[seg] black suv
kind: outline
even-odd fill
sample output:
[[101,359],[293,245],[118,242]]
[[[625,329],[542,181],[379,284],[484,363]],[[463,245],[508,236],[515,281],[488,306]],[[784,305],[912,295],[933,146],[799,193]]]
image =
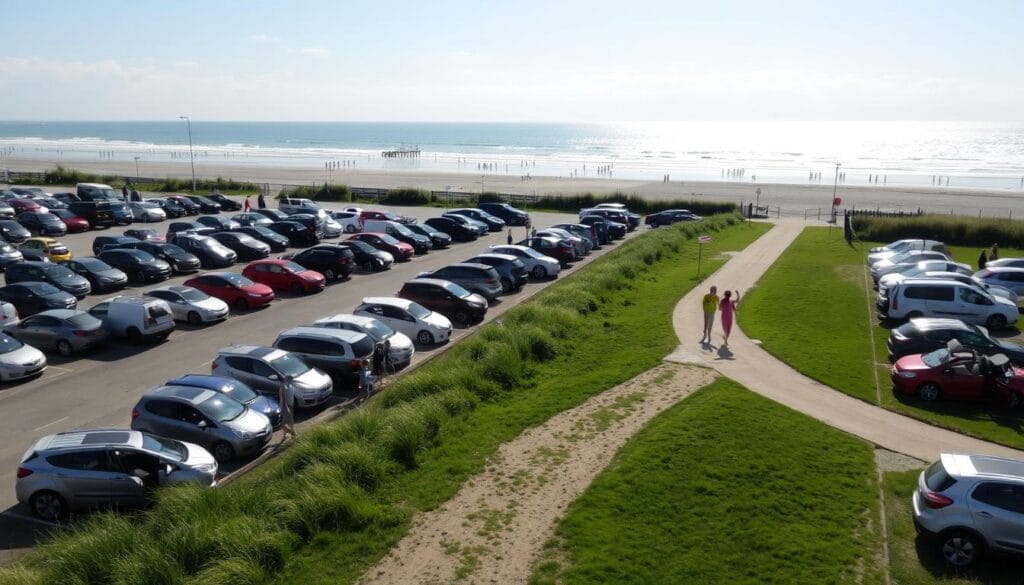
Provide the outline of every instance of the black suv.
[[124,249],[108,249],[98,253],[98,258],[111,266],[124,272],[134,283],[157,282],[168,279],[171,275],[171,269],[168,263],[140,250]]
[[458,284],[445,280],[430,278],[418,278],[405,283],[396,296],[413,301],[431,310],[446,316],[455,324],[463,327],[469,324],[483,319],[486,314],[488,307],[487,301],[481,295],[472,293]]
[[55,215],[51,213],[31,212],[24,212],[16,215],[16,220],[33,235],[42,236],[54,236],[58,237],[63,236],[67,233],[67,226]]
[[304,225],[294,221],[276,221],[266,227],[287,238],[291,246],[301,246],[314,245],[319,243],[319,238]]
[[349,277],[355,266],[355,253],[349,248],[335,245],[325,244],[306,249],[300,252],[285,255],[281,258],[290,260],[309,270],[313,270],[322,273],[328,282]]
[[472,229],[463,223],[447,217],[436,217],[425,220],[425,223],[437,230],[447,234],[454,240],[466,242],[478,240],[479,234],[476,230]]
[[527,213],[514,207],[507,203],[490,202],[488,203],[478,203],[479,209],[503,220],[510,226],[525,226],[529,218]]
[[6,284],[11,284],[23,282],[45,282],[73,295],[78,299],[82,299],[91,292],[92,288],[89,281],[63,265],[54,264],[50,262],[30,261],[24,261],[8,267],[5,273]]
[[528,274],[522,261],[511,255],[495,253],[485,253],[466,260],[467,263],[476,263],[488,265],[495,269],[498,273],[503,292],[507,294],[521,289],[527,283]]
[[933,318],[915,318],[892,330],[887,343],[890,361],[893,362],[906,355],[927,353],[939,349],[946,348],[949,341],[955,339],[966,349],[973,350],[983,355],[1005,354],[1015,366],[1024,367],[1024,347],[1008,342],[992,338],[985,329],[975,325],[967,324],[957,319]]
[[197,272],[202,267],[199,258],[174,244],[149,241],[135,241],[117,244],[110,247],[117,249],[131,249],[140,250],[168,263],[174,273],[181,274]]

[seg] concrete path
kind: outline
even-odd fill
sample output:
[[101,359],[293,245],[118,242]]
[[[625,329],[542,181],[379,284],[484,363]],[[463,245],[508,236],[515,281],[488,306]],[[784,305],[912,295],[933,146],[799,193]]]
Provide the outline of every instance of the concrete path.
[[681,363],[692,363],[710,367],[766,397],[876,445],[926,461],[934,460],[942,452],[980,453],[1024,459],[1024,452],[948,431],[858,400],[806,377],[771,355],[749,339],[742,331],[743,312],[741,303],[728,348],[721,348],[721,325],[716,314],[712,348],[703,347],[700,341],[703,324],[701,300],[710,285],[717,285],[719,289],[741,290],[741,294],[750,289],[802,231],[806,224],[798,220],[781,220],[767,233],[735,256],[705,281],[706,285],[692,291],[677,304],[673,316],[673,325],[682,345],[665,360]]

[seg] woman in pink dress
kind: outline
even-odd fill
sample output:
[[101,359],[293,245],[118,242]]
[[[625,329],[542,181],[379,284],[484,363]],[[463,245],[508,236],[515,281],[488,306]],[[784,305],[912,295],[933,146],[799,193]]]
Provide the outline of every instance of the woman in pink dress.
[[739,291],[735,291],[735,299],[732,298],[732,291],[726,290],[724,296],[720,303],[719,308],[721,315],[721,321],[724,332],[724,345],[728,345],[728,340],[734,320],[735,309],[740,299]]

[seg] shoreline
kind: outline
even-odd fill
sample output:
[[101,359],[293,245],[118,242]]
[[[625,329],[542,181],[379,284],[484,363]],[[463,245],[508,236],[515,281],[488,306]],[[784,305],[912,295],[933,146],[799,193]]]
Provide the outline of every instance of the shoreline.
[[[284,166],[215,164],[197,160],[195,177],[207,179],[223,178],[270,184],[272,190],[287,185],[318,185],[328,182],[356,187],[392,189],[413,188],[435,191],[488,192],[546,195],[572,195],[588,193],[604,197],[619,192],[655,199],[685,199],[734,202],[740,204],[757,202],[780,210],[782,216],[816,216],[816,210],[830,210],[833,191],[833,184],[796,184],[714,181],[650,181],[611,178],[534,176],[525,180],[519,174],[491,173],[461,173],[415,170],[374,170],[353,168],[317,169]],[[1005,189],[958,188],[954,187],[860,186],[839,184],[835,191],[845,207],[873,209],[915,211],[919,208],[927,212],[992,217],[1024,216],[1024,191]],[[12,157],[0,160],[0,169],[25,172],[43,172],[59,165],[82,172],[132,177],[136,175],[135,163],[112,161],[53,161]],[[139,175],[156,178],[191,179],[191,169],[188,159],[181,162],[147,162],[139,166]]]

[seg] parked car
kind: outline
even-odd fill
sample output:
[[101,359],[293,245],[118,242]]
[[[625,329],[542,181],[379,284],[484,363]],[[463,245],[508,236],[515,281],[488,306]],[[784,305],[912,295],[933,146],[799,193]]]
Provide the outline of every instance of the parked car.
[[109,185],[96,183],[78,183],[76,186],[76,195],[79,201],[101,201],[105,202],[116,201],[123,201],[121,194],[117,192]]
[[441,217],[446,217],[462,224],[468,228],[475,230],[478,236],[485,236],[490,230],[488,224],[484,222],[464,215],[445,212]]
[[513,245],[493,245],[488,248],[489,253],[506,255],[514,257],[522,263],[526,272],[536,280],[557,276],[561,269],[559,261],[527,246]]
[[1024,258],[1014,258],[1001,258],[987,261],[985,268],[996,268],[1000,267],[1011,268],[1024,268]]
[[251,262],[244,268],[242,275],[256,282],[263,284],[277,290],[288,290],[296,294],[307,294],[319,292],[325,288],[326,280],[321,273],[308,269],[294,262],[284,259],[265,259]]
[[966,264],[943,260],[927,260],[914,263],[910,263],[903,265],[880,278],[877,283],[879,290],[889,287],[896,283],[900,282],[906,278],[918,276],[928,272],[954,272],[967,275],[971,275],[974,271],[971,266]]
[[580,220],[579,225],[588,226],[592,229],[598,245],[603,245],[611,242],[613,238],[609,230],[611,223],[598,216],[587,216],[583,219],[587,221]]
[[331,398],[333,391],[333,383],[328,375],[316,368],[310,366],[290,352],[276,348],[250,345],[240,345],[221,348],[211,366],[214,374],[235,379],[262,393],[277,393],[283,379],[292,378],[288,388],[293,401],[293,408],[312,408],[322,405]]
[[257,392],[241,381],[220,376],[197,374],[188,374],[165,382],[167,386],[180,386],[200,388],[210,390],[228,397],[243,404],[250,409],[260,413],[268,418],[272,427],[277,428],[281,423],[281,410],[277,398],[278,392],[264,394]]
[[270,247],[270,252],[281,252],[286,250],[289,244],[289,239],[266,226],[242,226],[238,231],[266,244]]
[[65,244],[55,239],[47,237],[33,237],[26,240],[18,247],[27,260],[40,260],[54,262],[60,262],[72,259],[73,255]]
[[975,273],[975,278],[985,284],[1002,287],[1011,291],[1019,295],[1024,294],[1024,268],[1017,268],[1005,266],[990,267],[986,264],[986,268]]
[[39,375],[47,369],[47,361],[45,355],[36,348],[26,344],[7,334],[0,333],[0,382],[6,382],[19,380]]
[[625,204],[617,202],[607,202],[598,204],[589,210],[581,210],[582,215],[584,211],[595,212],[608,212],[619,213],[625,216],[626,222],[631,231],[639,226],[640,220],[642,219],[640,215],[629,211]]
[[315,213],[321,210],[321,207],[309,199],[303,198],[283,197],[278,200],[278,209],[283,212],[290,215],[295,214],[302,214]]
[[365,334],[347,330],[305,326],[291,328],[280,332],[272,345],[277,348],[288,351],[299,358],[305,363],[322,371],[331,377],[335,388],[341,387],[352,388],[358,387],[360,374],[364,367],[369,367],[375,348],[373,340]]
[[919,317],[941,317],[953,315],[969,323],[983,324],[991,330],[1001,329],[1017,321],[1019,316],[1017,306],[1005,299],[991,295],[975,286],[950,280],[928,279],[907,279],[890,290],[887,298],[878,298],[876,305],[881,315],[891,319],[911,319]]
[[892,257],[888,259],[881,260],[871,265],[871,274],[874,281],[878,282],[881,277],[887,274],[900,270],[900,264],[916,263],[927,260],[939,260],[952,261],[945,253],[935,251],[921,250],[913,250]]
[[515,245],[531,248],[545,256],[553,258],[559,262],[560,266],[564,267],[575,261],[577,257],[574,247],[569,241],[551,237],[535,236],[520,241]]
[[592,249],[592,245],[589,239],[585,239],[559,228],[550,227],[543,230],[539,230],[535,232],[535,237],[550,237],[570,242],[573,247],[576,257],[580,258],[590,253]]
[[174,203],[183,209],[186,215],[198,215],[201,213],[201,209],[200,205],[188,198],[180,195],[170,195],[163,198]]
[[12,219],[15,215],[15,211],[12,206],[8,204],[6,200],[0,200],[0,218],[7,219]]
[[239,223],[226,217],[217,215],[202,215],[195,218],[195,222],[212,228],[217,231],[227,231],[236,230],[242,226]]
[[175,328],[174,318],[170,308],[166,302],[157,298],[138,296],[117,296],[99,303],[89,309],[89,314],[103,321],[105,327],[113,337],[124,337],[134,343],[154,339],[166,339]]
[[134,217],[127,203],[119,201],[116,201],[107,203],[111,212],[116,225],[131,225],[134,221]]
[[61,237],[67,233],[67,227],[57,216],[47,212],[23,212],[16,215],[16,220],[29,231],[32,235]]
[[638,227],[639,221],[639,215],[634,223],[633,214],[621,210],[605,208],[593,208],[580,211],[578,216],[581,223],[587,216],[597,216],[614,223],[623,225],[627,231],[632,231]]
[[431,271],[420,272],[416,278],[426,278],[447,280],[457,284],[471,292],[479,294],[492,303],[502,292],[502,287],[498,273],[494,268],[486,264],[472,263],[456,263]]
[[926,402],[938,400],[981,401],[990,401],[1006,407],[1015,408],[1024,403],[1024,371],[1011,365],[1008,357],[1002,354],[986,356],[965,348],[957,340],[950,340],[946,347],[923,354],[913,354],[898,358],[891,368],[890,375],[896,392],[905,395],[916,396]]
[[124,236],[136,239],[137,240],[147,242],[157,242],[162,243],[167,241],[164,236],[155,230],[150,228],[132,228],[124,231]]
[[406,282],[396,296],[413,301],[448,318],[453,323],[463,328],[471,323],[480,321],[485,317],[488,306],[487,300],[481,295],[474,293],[451,281],[434,278],[417,278]]
[[334,211],[330,213],[330,217],[341,226],[344,232],[349,233],[354,233],[362,230],[361,221],[359,215],[359,213],[347,211]]
[[[151,201],[133,201],[128,204],[131,212],[135,220],[143,223],[158,222],[164,221],[170,217],[166,211],[158,203]],[[180,217],[180,214],[173,217]]]
[[246,212],[232,216],[232,220],[239,224],[240,227],[259,226],[267,226],[274,222],[273,220],[259,213]]
[[477,205],[479,209],[493,216],[502,219],[508,226],[525,226],[529,219],[529,215],[524,211],[516,208],[507,203],[489,202],[482,202]]
[[9,266],[5,274],[5,280],[8,285],[21,282],[45,282],[73,295],[78,299],[82,299],[92,291],[91,286],[88,280],[65,266],[51,262],[29,261],[25,261]]
[[168,285],[147,290],[144,296],[160,299],[167,303],[176,321],[185,321],[194,326],[223,320],[227,318],[229,311],[229,307],[223,300],[212,297],[200,290],[189,286],[175,285]]
[[77,215],[66,208],[51,208],[50,213],[60,219],[64,224],[68,233],[78,233],[87,231],[92,227],[87,219]]
[[869,266],[881,260],[890,259],[895,256],[900,255],[909,251],[918,250],[936,251],[944,254],[948,254],[948,250],[942,242],[932,240],[916,239],[903,239],[891,243],[886,246],[871,248],[867,257],[867,263]]
[[356,265],[368,271],[373,272],[381,271],[389,269],[393,263],[394,257],[389,253],[378,249],[365,242],[354,240],[347,240],[335,244],[353,251]]
[[13,220],[0,220],[0,235],[5,241],[16,244],[20,244],[30,237],[31,233],[20,224]]
[[140,241],[135,238],[123,235],[111,235],[109,236],[98,236],[94,238],[92,245],[92,250],[94,254],[98,254],[108,248],[112,248],[117,247],[123,244],[130,244]]
[[445,342],[451,337],[452,325],[449,319],[414,302],[406,299],[390,297],[366,297],[360,305],[354,310],[354,314],[376,319],[424,345],[432,345]]
[[553,225],[550,229],[559,229],[586,241],[586,248],[588,253],[601,245],[596,229],[589,225],[583,224],[562,223]]
[[251,210],[251,213],[255,213],[260,214],[270,219],[275,222],[278,221],[287,221],[290,215],[278,209],[262,208],[256,208]]
[[465,260],[466,263],[484,264],[491,267],[498,273],[500,285],[504,294],[508,294],[519,290],[528,282],[528,274],[525,269],[524,263],[514,256],[510,255],[495,253],[487,251],[491,253],[484,253]]
[[99,259],[111,266],[120,270],[126,274],[133,283],[140,284],[147,282],[159,282],[170,278],[172,272],[169,264],[142,250],[115,248],[108,248],[96,255]]
[[77,309],[77,299],[72,295],[44,282],[23,282],[0,287],[0,300],[14,306],[18,314],[23,318],[29,315],[52,309]]
[[41,312],[4,327],[4,333],[32,346],[44,350],[55,350],[63,356],[70,356],[103,344],[108,340],[109,334],[101,321],[83,310],[56,309]]
[[248,261],[261,259],[269,257],[270,251],[270,246],[246,234],[235,231],[216,232],[210,236],[225,247],[235,252],[239,261]]
[[9,266],[24,260],[24,256],[20,250],[11,244],[0,241],[0,270],[5,270]]
[[485,224],[490,232],[502,231],[506,227],[506,222],[502,219],[480,209],[474,208],[458,208],[447,211],[445,215],[453,214],[465,216]]
[[432,247],[431,238],[415,233],[410,230],[403,224],[391,221],[373,220],[366,220],[363,225],[365,232],[386,234],[394,239],[407,244],[412,247],[416,254],[426,254]]
[[603,229],[607,232],[607,240],[604,242],[610,242],[625,237],[628,231],[628,225],[610,220],[602,216],[598,215],[586,215],[578,219],[579,224],[590,225],[596,228],[600,238]]
[[703,217],[695,214],[689,210],[681,209],[669,209],[650,214],[645,217],[644,223],[654,228],[662,226],[671,225],[678,222],[683,222],[702,221]]
[[[315,237],[318,241],[327,237],[326,230],[326,225],[322,218],[316,215],[304,213],[300,214],[296,213],[289,216],[287,221],[303,225],[310,235],[310,237]],[[340,235],[340,227],[335,235]]]
[[198,289],[207,294],[223,301],[229,305],[241,310],[253,309],[269,305],[274,299],[273,289],[265,285],[256,283],[249,279],[239,274],[227,272],[209,272],[197,276],[185,281],[184,285]]
[[90,286],[91,291],[97,293],[120,290],[128,285],[128,277],[124,272],[95,257],[85,257],[71,260],[62,264],[68,269],[86,279]]
[[151,241],[136,241],[122,243],[110,246],[115,249],[131,249],[143,251],[167,263],[175,274],[183,274],[197,272],[201,267],[201,263],[198,257],[173,244]]
[[380,250],[387,252],[393,256],[396,260],[403,261],[411,259],[414,253],[413,247],[386,234],[374,232],[364,232],[351,235],[347,240],[355,240],[364,242]]
[[168,224],[165,240],[171,242],[176,234],[205,235],[215,233],[218,229],[193,221],[177,221]]
[[89,222],[91,228],[95,229],[108,228],[116,224],[113,211],[108,203],[104,201],[75,201],[68,204],[68,211],[84,219]]
[[151,198],[144,201],[143,203],[150,203],[155,205],[163,211],[167,219],[175,219],[187,216],[189,213],[187,209],[176,201],[168,198]]
[[447,248],[452,243],[452,237],[446,233],[440,231],[428,224],[406,224],[405,227],[413,233],[428,237],[429,238],[433,249]]
[[[382,220],[395,221],[404,224],[410,224],[418,222],[415,218],[398,215],[389,211],[381,210],[359,210],[360,218],[364,223],[367,220]],[[352,211],[352,207],[345,210],[348,211]]]
[[200,446],[135,431],[134,430],[80,430],[45,436],[30,447],[20,462],[17,473],[16,493],[18,501],[26,505],[38,516],[47,520],[61,520],[73,510],[103,506],[123,507],[144,505],[149,501],[152,488],[159,486],[192,483],[211,487],[215,485],[218,468],[215,458]]
[[259,454],[268,446],[273,434],[273,429],[267,417],[224,394],[193,386],[162,386],[147,391],[132,409],[131,429],[164,437],[191,442],[207,448],[218,462],[224,463],[236,458]]
[[293,262],[307,269],[320,273],[329,282],[349,277],[355,266],[355,254],[350,248],[334,245],[320,245],[295,253],[285,254],[282,258]]
[[958,571],[974,566],[986,553],[1010,553],[1019,555],[1024,549],[1024,519],[1021,502],[1024,497],[1024,462],[992,456],[942,453],[939,459],[920,473],[912,498],[913,519],[915,527],[925,542],[932,544],[948,565]]
[[1024,347],[1010,342],[993,338],[985,327],[968,324],[958,319],[944,318],[916,318],[890,331],[887,345],[890,363],[906,355],[923,354],[947,347],[949,341],[956,339],[966,350],[973,351],[981,355],[992,356],[996,354],[1005,354],[1015,366],[1024,367]]
[[213,193],[207,196],[208,199],[220,205],[221,211],[238,211],[243,209],[243,205],[237,201],[221,193]]
[[7,200],[7,202],[14,210],[16,215],[28,212],[46,213],[49,210],[32,199],[24,198],[12,198]]
[[449,235],[452,240],[463,242],[475,241],[479,236],[479,231],[468,226],[467,224],[449,217],[428,218],[425,223],[436,230]]
[[397,331],[383,322],[373,318],[351,314],[338,314],[332,316],[316,320],[312,326],[346,330],[366,334],[374,344],[387,342],[391,362],[398,369],[405,367],[410,363],[415,353],[414,345],[411,339],[403,333]]
[[218,214],[221,210],[220,204],[204,196],[198,195],[186,195],[185,197],[192,201],[194,203],[199,206],[200,213],[205,214]]
[[266,227],[285,237],[289,240],[289,245],[298,247],[303,246],[309,246],[318,244],[321,240],[315,234],[310,232],[306,227],[300,223],[293,221],[276,221]]
[[169,238],[168,242],[176,245],[199,259],[203,268],[226,268],[234,264],[238,259],[238,254],[225,246],[211,236],[192,234],[175,234]]

